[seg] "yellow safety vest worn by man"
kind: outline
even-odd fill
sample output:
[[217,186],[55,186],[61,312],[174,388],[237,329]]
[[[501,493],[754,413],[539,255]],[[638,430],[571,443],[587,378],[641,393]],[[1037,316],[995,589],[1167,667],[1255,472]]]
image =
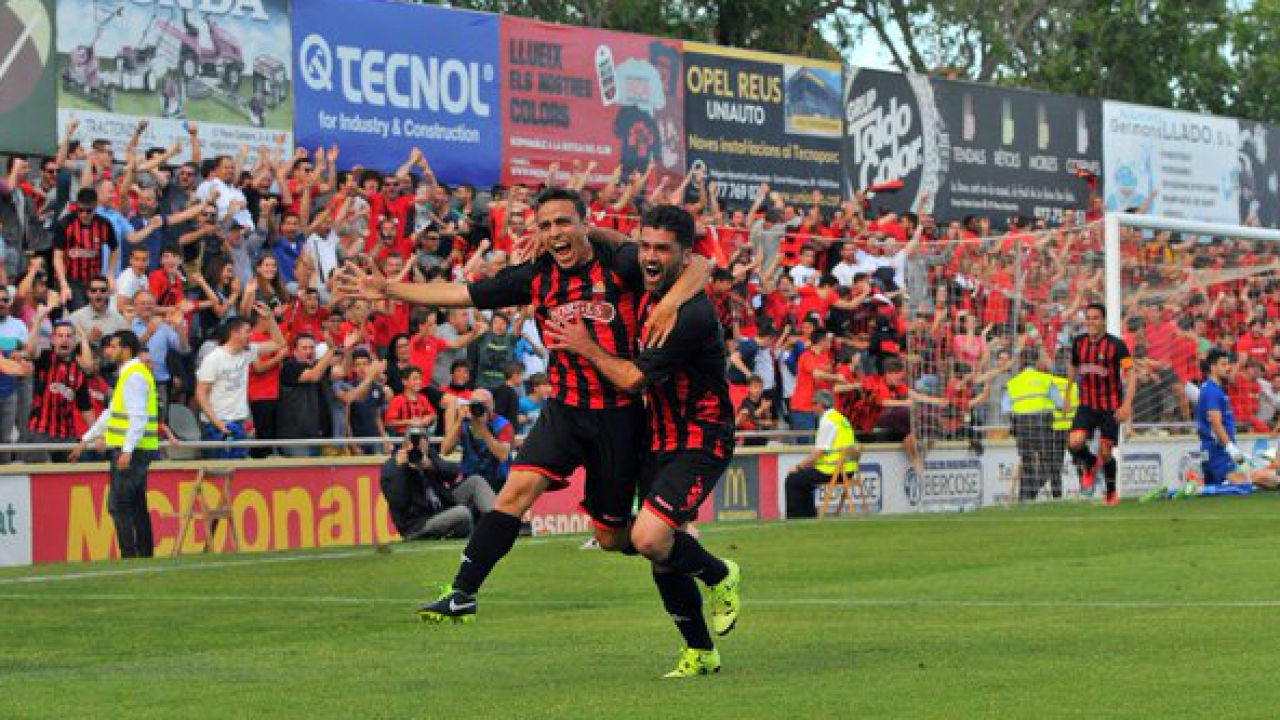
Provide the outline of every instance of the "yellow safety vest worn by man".
[[[1054,410],[1054,421],[1052,427],[1054,431],[1066,432],[1070,430],[1074,414],[1074,408],[1079,407],[1079,384],[1072,386],[1071,396],[1068,403]],[[1052,380],[1059,393],[1065,398],[1068,384],[1067,378],[1054,375]],[[1073,410],[1069,412],[1066,408],[1069,405]]]
[[[108,509],[115,524],[121,557],[151,557],[154,551],[154,541],[146,495],[147,474],[151,462],[159,448],[159,411],[155,380],[148,366],[136,358],[130,358],[121,368],[109,405],[82,439],[82,446],[101,437],[109,449],[111,475],[108,499]],[[130,333],[130,343],[138,343],[136,336]],[[113,346],[110,351],[117,352],[119,346]],[[109,342],[122,342],[112,337]]]
[[[830,451],[814,462],[814,468],[820,472],[830,475],[836,471],[840,457],[840,449],[855,446],[857,441],[850,422],[838,411],[833,408],[825,411],[820,418],[815,445]],[[846,460],[844,467],[845,473],[856,473],[858,469],[858,459]],[[832,435],[829,439],[823,435]]]
[[1061,392],[1056,387],[1052,376],[1033,367],[1028,367],[1007,382],[1006,411],[1016,415],[1028,415],[1038,413],[1053,413],[1061,407],[1061,401],[1055,402],[1055,396],[1061,398]]

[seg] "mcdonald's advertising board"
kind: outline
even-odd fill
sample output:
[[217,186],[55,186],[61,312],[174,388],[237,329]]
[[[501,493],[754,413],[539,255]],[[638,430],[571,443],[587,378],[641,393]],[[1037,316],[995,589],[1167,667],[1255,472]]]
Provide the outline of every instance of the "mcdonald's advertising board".
[[739,455],[734,458],[717,485],[713,496],[714,518],[718,520],[746,520],[777,519],[777,503],[778,488],[777,457],[773,455]]

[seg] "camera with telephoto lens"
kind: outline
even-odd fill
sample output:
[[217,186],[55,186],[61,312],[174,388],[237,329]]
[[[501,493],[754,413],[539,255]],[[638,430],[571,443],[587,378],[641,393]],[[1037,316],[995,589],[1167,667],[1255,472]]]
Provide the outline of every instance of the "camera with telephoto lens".
[[406,440],[409,444],[409,449],[407,453],[407,462],[414,465],[419,464],[424,460],[424,450],[421,448],[427,437],[425,430],[421,428],[410,428],[406,435]]

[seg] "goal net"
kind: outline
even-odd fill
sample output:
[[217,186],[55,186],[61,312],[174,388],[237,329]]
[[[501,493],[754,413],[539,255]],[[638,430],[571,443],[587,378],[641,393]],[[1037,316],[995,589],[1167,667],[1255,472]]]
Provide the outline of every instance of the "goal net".
[[1280,421],[1280,255],[1274,251],[1280,232],[1253,227],[1214,225],[1178,219],[1112,214],[1104,221],[1056,228],[965,236],[948,249],[946,243],[925,249],[926,263],[930,302],[908,302],[907,365],[914,396],[911,424],[924,453],[940,440],[987,443],[1016,435],[1019,461],[1009,476],[1010,499],[1073,495],[1079,491],[1078,474],[1065,453],[1067,418],[1060,415],[1048,423],[1016,419],[1005,403],[1010,380],[1028,364],[1065,380],[1072,338],[1084,331],[1084,309],[1093,302],[1107,307],[1108,331],[1124,340],[1134,359],[1132,376],[1137,382],[1132,418],[1121,430],[1121,493],[1135,496],[1144,489],[1124,480],[1124,440],[1136,437],[1184,437],[1189,451],[1195,443],[1193,414],[1202,373],[1200,363],[1212,346],[1233,352],[1238,369],[1228,390],[1239,433],[1271,433]]

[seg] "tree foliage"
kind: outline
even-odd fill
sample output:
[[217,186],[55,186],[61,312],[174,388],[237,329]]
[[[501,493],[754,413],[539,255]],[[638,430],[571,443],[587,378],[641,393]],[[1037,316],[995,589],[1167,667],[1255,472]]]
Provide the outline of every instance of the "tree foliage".
[[449,5],[576,25],[704,41],[728,46],[829,59],[845,57],[868,42],[877,42],[898,69],[1027,87],[1052,92],[1280,121],[1280,0],[974,0],[562,0],[456,0]]

